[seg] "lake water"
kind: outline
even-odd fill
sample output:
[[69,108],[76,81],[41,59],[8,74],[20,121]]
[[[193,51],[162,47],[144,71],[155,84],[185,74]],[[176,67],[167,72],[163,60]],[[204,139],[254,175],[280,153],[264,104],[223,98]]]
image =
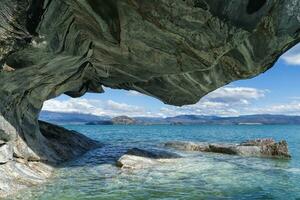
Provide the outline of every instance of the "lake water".
[[[180,199],[192,200],[209,199],[280,199],[288,200],[300,198],[300,126],[289,126],[273,125],[268,126],[258,125],[224,126],[220,125],[212,126],[170,126],[166,125],[156,126],[97,126],[67,125],[66,128],[75,130],[103,143],[104,147],[93,150],[78,159],[68,163],[56,172],[53,178],[47,183],[22,192],[12,199],[39,200],[75,200],[79,199],[108,200]],[[128,149],[133,147],[148,148],[159,148],[163,142],[172,141],[231,142],[240,142],[250,139],[270,137],[278,140],[283,139],[287,140],[292,157],[290,161],[272,159],[254,158],[207,153],[185,152],[170,150],[185,156],[173,162],[166,163],[146,169],[132,170],[121,170],[115,166],[115,161]]]

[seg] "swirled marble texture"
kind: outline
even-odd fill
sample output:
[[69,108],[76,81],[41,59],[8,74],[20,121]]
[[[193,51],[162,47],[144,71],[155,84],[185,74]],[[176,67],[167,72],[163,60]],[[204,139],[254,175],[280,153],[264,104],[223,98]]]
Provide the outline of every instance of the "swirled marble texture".
[[[151,0],[1,0],[0,7],[0,64],[5,66],[0,73],[0,138],[2,145],[10,146],[5,150],[6,160],[2,167],[11,162],[35,162],[58,163],[62,161],[61,153],[56,151],[50,135],[42,133],[39,127],[38,116],[44,101],[64,93],[72,97],[78,97],[88,92],[103,92],[102,86],[134,90],[157,98],[166,103],[179,106],[196,103],[203,95],[235,80],[253,77],[269,69],[281,54],[300,41],[300,19],[299,15],[300,1],[294,0],[263,0],[259,1],[253,0],[244,1],[234,0]],[[70,158],[75,155],[70,152]]]

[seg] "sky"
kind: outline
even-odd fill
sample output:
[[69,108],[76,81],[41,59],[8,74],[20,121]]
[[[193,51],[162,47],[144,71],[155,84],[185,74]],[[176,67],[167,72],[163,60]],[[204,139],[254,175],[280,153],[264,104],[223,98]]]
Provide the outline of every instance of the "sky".
[[105,93],[99,94],[88,93],[82,97],[74,99],[64,95],[62,95],[54,99],[49,100],[44,103],[43,110],[59,112],[74,112],[92,114],[102,116],[113,116],[125,115],[129,116],[162,117],[166,117],[187,114],[225,116],[234,116],[254,114],[273,114],[296,115],[300,115],[300,43],[280,57],[276,64],[268,71],[252,79],[236,81],[228,85],[214,91],[201,99],[198,103],[181,107],[177,107],[164,104],[160,101],[152,97],[147,96],[134,91],[114,90],[104,87]]

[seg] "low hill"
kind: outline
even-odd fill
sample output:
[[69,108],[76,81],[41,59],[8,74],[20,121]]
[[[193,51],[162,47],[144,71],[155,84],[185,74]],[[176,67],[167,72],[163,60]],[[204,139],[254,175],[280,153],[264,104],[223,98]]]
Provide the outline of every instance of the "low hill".
[[107,116],[97,116],[89,114],[73,113],[64,113],[56,112],[42,111],[40,115],[40,120],[46,121],[51,123],[60,124],[76,124],[99,125],[144,125],[161,124],[184,125],[226,125],[259,124],[266,124],[264,125],[273,124],[279,124],[300,125],[300,116],[273,115],[264,114],[260,115],[247,115],[235,117],[203,116],[205,115],[181,115],[173,117],[162,118],[154,117],[137,117],[119,116],[114,118]]

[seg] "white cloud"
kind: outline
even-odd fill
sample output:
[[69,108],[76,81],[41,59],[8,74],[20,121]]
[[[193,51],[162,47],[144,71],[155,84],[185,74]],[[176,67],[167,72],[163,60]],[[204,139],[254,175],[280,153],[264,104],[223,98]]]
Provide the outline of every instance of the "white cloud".
[[300,101],[295,101],[287,103],[271,105],[263,108],[248,108],[249,112],[248,110],[249,113],[258,114],[276,114],[293,115],[300,115]]
[[293,65],[299,65],[300,67],[300,44],[297,44],[296,46],[291,49],[283,55],[282,56],[281,58],[288,64]]
[[111,100],[105,101],[98,100],[92,99],[83,99],[85,98],[73,99],[71,98],[67,100],[62,100],[62,101],[54,99],[49,100],[44,103],[43,110],[58,112],[70,112],[83,113],[97,115],[103,115],[116,116],[120,115],[137,116],[143,116],[149,114],[151,114],[146,112],[144,108],[138,106],[130,105],[123,103],[119,103]]
[[199,102],[193,105],[183,106],[182,107],[168,106],[160,110],[161,113],[166,116],[172,116],[184,114],[209,115],[226,116],[237,116],[243,113],[243,110],[251,105],[253,101],[258,100],[264,97],[268,90],[262,90],[254,88],[244,87],[224,87],[216,90],[202,98]]
[[282,58],[289,64],[292,65],[300,65],[300,52],[299,54],[293,55],[287,55]]
[[106,101],[93,99],[87,99],[83,98],[62,100],[54,99],[47,101],[44,104],[43,110],[59,112],[72,112],[85,113],[97,115],[119,116],[120,115],[135,116],[164,117],[189,114],[202,115],[233,116],[253,114],[277,114],[296,115],[300,115],[300,100],[294,96],[289,103],[268,105],[264,107],[257,107],[257,102],[266,96],[269,90],[262,90],[254,88],[244,87],[223,87],[209,94],[203,98],[196,104],[179,107],[171,106],[164,106],[160,109],[153,111],[150,104],[146,107],[145,107],[128,104],[111,100]]
[[217,102],[229,103],[234,104],[232,103],[243,104],[249,104],[249,101],[259,99],[265,96],[265,93],[269,90],[260,90],[255,88],[243,87],[224,87],[219,89],[218,89],[204,97],[203,99],[208,101]]
[[138,106],[130,105],[124,103],[120,103],[110,100],[109,99],[106,103],[106,107],[107,109],[112,111],[113,112],[121,112],[134,114],[135,113],[139,114],[140,113],[144,112],[146,111],[142,108]]
[[62,101],[54,99],[49,100],[44,103],[43,110],[58,112],[74,112],[91,114],[98,115],[104,115],[106,114],[104,110],[101,107],[102,102],[97,100],[89,100],[80,98],[76,99],[74,99],[70,98],[70,99]]

